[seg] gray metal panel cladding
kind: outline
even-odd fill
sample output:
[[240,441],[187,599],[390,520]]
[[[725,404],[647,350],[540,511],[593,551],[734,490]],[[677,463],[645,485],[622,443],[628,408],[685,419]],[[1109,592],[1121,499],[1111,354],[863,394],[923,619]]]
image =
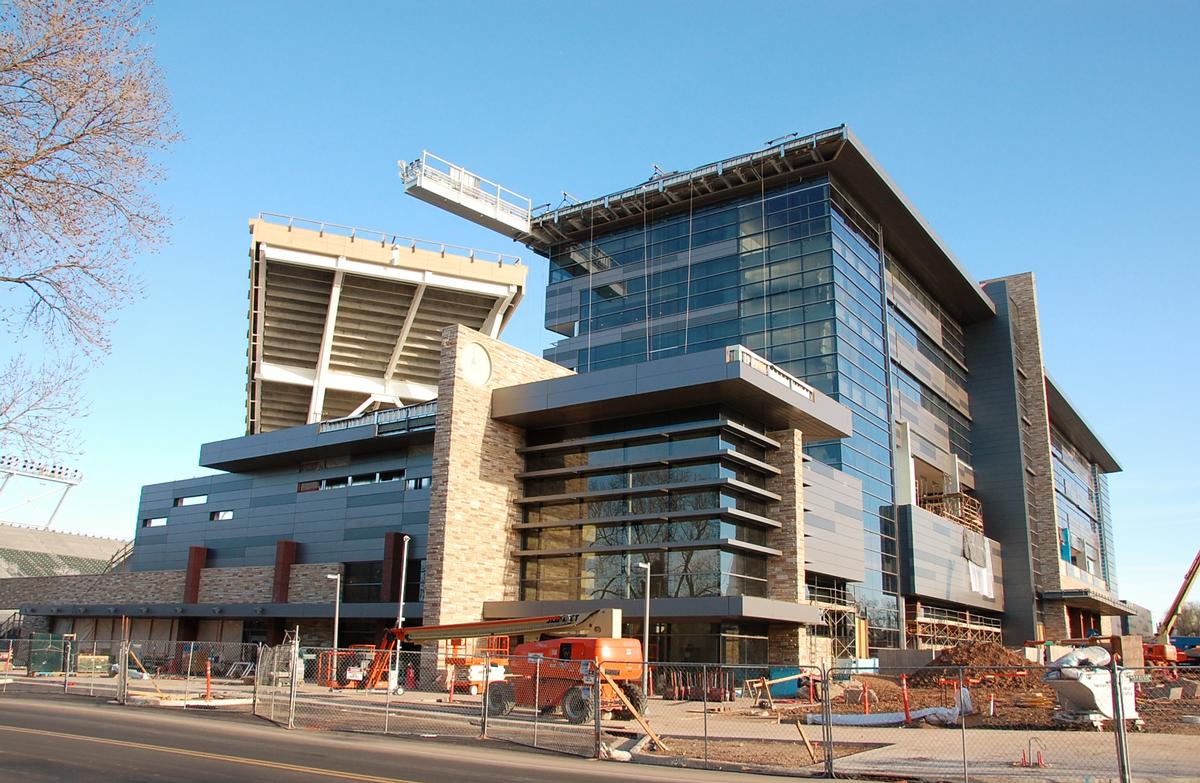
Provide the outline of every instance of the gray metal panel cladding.
[[908,595],[995,611],[1003,611],[1004,604],[1002,548],[998,542],[985,539],[992,552],[993,584],[994,597],[990,599],[970,589],[967,571],[967,561],[963,554],[964,527],[915,506],[906,505],[898,507],[898,522],[901,545],[901,568],[902,590]]
[[865,562],[862,496],[860,481],[815,461],[806,461],[803,466],[804,504],[805,565],[807,570],[856,582],[865,579]]
[[[151,485],[143,491],[139,518],[167,517],[166,526],[138,529],[131,564],[133,570],[181,569],[186,565],[189,546],[209,547],[209,565],[272,565],[275,545],[280,538],[301,541],[300,562],[379,560],[383,558],[382,536],[386,531],[405,529],[412,535],[424,536],[428,521],[428,490],[404,490],[402,482],[380,482],[312,492],[297,492],[300,481],[403,469],[411,475],[428,475],[429,456],[418,455],[410,462],[405,451],[390,453],[373,452],[350,457],[346,464],[300,473],[298,463],[288,466],[273,465],[258,470]],[[205,503],[189,506],[173,506],[175,498],[187,495],[208,495]],[[214,511],[234,511],[232,520],[211,520]]]
[[997,317],[973,325],[966,330],[966,350],[969,370],[968,385],[972,410],[972,457],[976,482],[975,493],[982,503],[986,533],[1000,543],[1003,557],[1005,598],[1004,637],[1009,644],[1036,637],[1036,603],[1031,558],[1029,524],[1026,505],[1026,477],[1022,456],[1016,368],[1007,287],[1005,281],[992,281],[983,289],[996,305]]

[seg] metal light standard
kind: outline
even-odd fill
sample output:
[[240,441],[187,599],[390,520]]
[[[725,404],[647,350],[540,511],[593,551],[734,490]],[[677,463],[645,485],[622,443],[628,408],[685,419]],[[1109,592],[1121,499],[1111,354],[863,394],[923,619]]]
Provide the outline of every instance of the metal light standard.
[[645,570],[644,601],[643,628],[643,652],[644,662],[642,674],[642,692],[648,698],[649,643],[650,627],[650,596],[651,562],[638,562],[637,567]]
[[[395,627],[399,629],[403,627],[404,619],[403,615],[406,596],[408,555],[411,537],[405,533],[402,537],[403,544],[400,582],[398,594],[398,604]],[[389,689],[398,693],[403,692],[400,684],[401,668],[401,653],[398,640],[395,654],[394,684],[389,682]]]
[[339,573],[335,574],[327,574],[325,578],[335,580],[335,595],[332,644],[334,651],[334,656],[336,661],[336,652],[338,648],[338,631],[340,616],[341,588],[341,583],[342,575]]

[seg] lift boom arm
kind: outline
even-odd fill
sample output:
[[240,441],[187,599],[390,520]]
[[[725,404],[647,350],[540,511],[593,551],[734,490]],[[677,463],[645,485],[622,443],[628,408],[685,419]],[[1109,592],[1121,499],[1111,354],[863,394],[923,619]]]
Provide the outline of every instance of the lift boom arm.
[[408,641],[415,643],[453,639],[477,638],[491,636],[508,636],[547,631],[565,631],[587,625],[597,612],[579,613],[442,625],[393,628],[391,632],[398,642]]
[[1156,636],[1161,643],[1168,643],[1170,635],[1178,618],[1178,615],[1190,589],[1195,581],[1200,570],[1200,551],[1198,551],[1173,602],[1157,628]]

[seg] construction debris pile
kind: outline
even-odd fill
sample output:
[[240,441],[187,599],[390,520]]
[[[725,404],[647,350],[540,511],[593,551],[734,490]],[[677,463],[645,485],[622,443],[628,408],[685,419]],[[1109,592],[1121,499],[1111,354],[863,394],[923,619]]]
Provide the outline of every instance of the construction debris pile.
[[[967,677],[978,678],[982,673],[979,668],[995,667],[994,671],[985,673],[992,675],[989,679],[994,687],[1028,688],[1041,681],[1041,665],[1031,663],[1022,656],[994,642],[982,641],[963,643],[943,650],[929,663],[913,674],[909,679],[910,684],[917,686],[937,686],[945,679],[957,679],[960,667],[973,667],[965,673]],[[1020,672],[1029,672],[1025,676]]]

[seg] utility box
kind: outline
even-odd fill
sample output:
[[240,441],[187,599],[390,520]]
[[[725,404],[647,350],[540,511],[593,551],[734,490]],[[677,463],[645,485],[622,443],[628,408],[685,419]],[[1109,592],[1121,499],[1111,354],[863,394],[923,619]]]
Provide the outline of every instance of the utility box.
[[77,659],[76,666],[76,673],[81,676],[86,675],[105,675],[109,674],[109,670],[111,657],[107,655],[86,655],[80,654]]

